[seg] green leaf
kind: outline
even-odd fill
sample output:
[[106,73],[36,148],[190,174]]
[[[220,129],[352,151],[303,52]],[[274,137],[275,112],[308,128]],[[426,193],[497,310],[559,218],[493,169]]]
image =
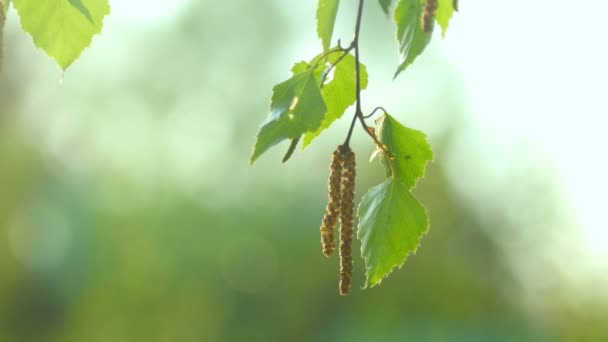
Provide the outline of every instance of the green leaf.
[[87,7],[83,4],[82,0],[68,0],[72,6],[78,10],[83,15],[92,23],[94,23],[93,19]]
[[322,41],[324,51],[328,50],[331,43],[332,36],[339,5],[339,0],[319,0],[318,4],[317,13],[317,32],[319,37]]
[[300,139],[300,137],[293,139],[292,140],[288,149],[282,160],[282,163],[285,163],[290,159],[294,152]]
[[380,140],[392,154],[392,168],[387,156],[383,156],[382,161],[388,176],[392,176],[393,168],[396,176],[409,190],[414,187],[418,179],[424,176],[427,161],[432,161],[434,157],[433,153],[424,133],[404,126],[387,113],[377,120],[377,134]]
[[[317,137],[345,113],[346,109],[356,102],[355,83],[356,83],[355,66],[355,57],[348,53],[339,63],[335,68],[333,78],[330,82],[326,83],[321,90],[324,99],[327,106],[327,112],[320,127],[316,130],[309,132],[305,134],[302,148],[306,148]],[[368,82],[368,74],[365,65],[361,64],[361,89],[366,89]],[[335,63],[342,54],[339,53],[328,55],[328,63]]]
[[442,37],[445,37],[449,24],[449,22],[454,12],[454,0],[439,0],[438,8],[436,14],[436,20],[442,30]]
[[361,253],[365,260],[366,274],[366,287],[372,287],[378,284],[397,267],[401,267],[410,253],[415,251],[423,234],[427,231],[429,225],[426,210],[421,205],[410,193],[405,185],[398,180],[391,177],[381,184],[372,188],[363,198],[358,210],[359,220],[358,237],[361,242]]
[[[252,163],[271,147],[286,139],[296,139],[309,130],[315,130],[320,126],[326,111],[326,107],[314,73],[312,69],[308,69],[277,85],[273,89],[273,95],[271,101],[270,114],[260,129],[250,162]],[[294,69],[298,70],[298,63]]]
[[102,31],[103,18],[111,11],[107,0],[13,0],[14,6],[20,15],[22,28],[31,35],[36,46],[42,49],[50,56],[55,59],[62,69],[67,69],[80,55],[85,48],[89,46],[94,35]]
[[393,2],[393,0],[379,0],[380,5],[383,10],[385,13],[385,14],[389,15],[389,12]]
[[433,154],[424,134],[418,131],[403,126],[391,116],[387,114],[378,120],[377,134],[380,140],[385,145],[392,155],[392,165],[387,156],[383,156],[383,161],[389,177],[385,182],[371,189],[362,199],[358,212],[359,220],[358,237],[361,242],[361,252],[366,264],[366,287],[372,287],[376,285],[396,268],[401,267],[409,254],[415,252],[423,235],[428,231],[429,223],[426,211],[423,207],[410,192],[415,185],[418,179],[424,175],[426,163],[433,159]]
[[394,76],[397,77],[401,71],[405,70],[424,50],[430,41],[432,36],[432,31],[426,34],[422,28],[422,24],[423,0],[400,0],[397,6],[394,17],[397,28],[397,39],[399,43],[400,59],[400,64]]

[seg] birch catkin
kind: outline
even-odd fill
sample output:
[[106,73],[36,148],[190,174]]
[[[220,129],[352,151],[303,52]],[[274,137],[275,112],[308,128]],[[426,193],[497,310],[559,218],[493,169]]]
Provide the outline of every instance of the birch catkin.
[[438,0],[426,0],[425,3],[423,12],[422,17],[422,28],[425,33],[429,33],[432,31],[433,23],[438,5]]
[[328,257],[332,254],[335,249],[335,242],[334,229],[340,213],[341,197],[341,182],[343,166],[342,153],[342,149],[340,145],[333,153],[330,165],[330,173],[328,183],[328,204],[326,208],[326,212],[323,218],[320,230],[321,232],[321,241],[324,255]]
[[353,224],[354,220],[353,214],[354,208],[354,197],[356,170],[355,156],[348,146],[343,148],[343,167],[340,212],[340,294],[344,296],[348,294],[351,287],[353,267],[352,250]]

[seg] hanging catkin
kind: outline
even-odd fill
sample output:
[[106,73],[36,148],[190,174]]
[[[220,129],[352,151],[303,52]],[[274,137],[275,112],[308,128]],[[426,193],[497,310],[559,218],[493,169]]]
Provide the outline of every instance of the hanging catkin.
[[342,186],[341,190],[342,194],[340,209],[340,294],[344,296],[348,294],[351,287],[353,267],[352,250],[353,225],[354,219],[353,215],[354,207],[354,197],[356,170],[355,155],[347,145],[343,149],[343,163]]
[[429,33],[432,31],[433,23],[438,4],[438,0],[426,0],[424,6],[422,17],[422,28],[425,33]]
[[330,256],[335,249],[335,244],[334,229],[340,213],[341,190],[342,164],[342,149],[340,145],[333,153],[330,165],[330,173],[328,183],[328,204],[326,208],[326,213],[322,220],[322,224],[320,229],[321,233],[321,240],[324,256]]

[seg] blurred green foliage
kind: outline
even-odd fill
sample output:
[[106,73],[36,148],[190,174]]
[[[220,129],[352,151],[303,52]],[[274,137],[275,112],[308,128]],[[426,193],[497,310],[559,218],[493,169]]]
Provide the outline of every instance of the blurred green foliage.
[[[8,32],[5,73],[0,83],[0,341],[543,341],[608,340],[608,309],[594,302],[575,311],[559,288],[545,290],[552,299],[540,316],[529,300],[505,249],[493,236],[528,229],[497,215],[490,219],[479,217],[447,177],[445,167],[454,135],[458,134],[459,120],[450,120],[447,131],[431,139],[438,158],[414,192],[429,210],[431,228],[416,256],[380,286],[361,292],[364,278],[362,259],[355,258],[355,287],[348,298],[338,296],[338,259],[325,259],[321,252],[318,229],[326,198],[327,163],[335,144],[321,138],[305,157],[296,157],[283,167],[274,154],[249,169],[247,159],[259,120],[266,114],[270,86],[280,78],[275,65],[285,58],[271,56],[294,45],[288,31],[275,29],[286,24],[278,2],[238,2],[239,12],[225,4],[192,3],[174,23],[137,39],[138,60],[126,66],[131,72],[121,75],[121,66],[107,67],[113,52],[103,52],[110,42],[102,41],[71,69],[66,82],[59,87],[56,83],[32,84],[43,71],[29,67],[33,57],[19,58],[20,35]],[[197,136],[173,149],[161,148],[166,127],[173,123],[171,113],[201,117],[201,126],[184,125]],[[363,163],[372,148],[368,142],[355,141],[360,164],[357,195],[383,178],[380,166]],[[544,211],[544,184],[529,172],[514,181],[530,191],[518,198],[533,210]],[[61,113],[67,113],[74,140],[57,148],[50,133]],[[181,169],[169,163],[176,153],[190,160],[205,156],[210,161]],[[106,137],[119,147],[109,153],[93,142]],[[498,193],[485,210],[506,206]],[[107,35],[116,41],[127,28],[121,28],[113,35],[110,20]],[[225,141],[208,128],[229,128]],[[455,90],[448,86],[431,90],[442,96]],[[131,124],[132,117],[161,126]],[[310,31],[313,38],[314,16],[310,14]],[[534,250],[524,250],[529,259],[534,258]],[[39,85],[46,97],[34,90]],[[531,234],[548,234],[540,229]]]

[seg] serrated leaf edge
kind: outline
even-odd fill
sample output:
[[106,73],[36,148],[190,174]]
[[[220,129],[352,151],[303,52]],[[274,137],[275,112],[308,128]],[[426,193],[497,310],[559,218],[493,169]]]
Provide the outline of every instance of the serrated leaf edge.
[[92,35],[86,42],[86,43],[83,47],[74,58],[63,65],[61,61],[57,58],[49,54],[44,48],[39,45],[40,43],[34,36],[23,27],[22,20],[22,14],[18,8],[18,6],[13,5],[18,15],[20,24],[23,31],[27,33],[30,37],[34,45],[37,48],[41,50],[49,57],[55,61],[60,67],[65,72],[75,61],[79,59],[83,52],[91,46],[93,41],[96,36],[100,35],[103,30],[105,19],[111,14],[112,8],[108,0],[108,12],[102,17],[100,25],[100,30]]
[[[405,264],[410,255],[415,255],[417,252],[423,238],[427,235],[430,230],[430,218],[428,214],[428,210],[412,193],[415,187],[415,185],[409,192],[422,208],[427,219],[427,224],[419,238],[418,243],[413,250],[407,252],[402,262],[398,264],[393,265],[391,269],[380,276],[382,277],[375,283],[369,283],[370,275],[368,267],[368,261],[364,254],[364,247],[361,243],[360,251],[361,255],[364,260],[366,280],[362,289],[371,289],[381,284],[383,280],[395,271],[401,269]],[[357,208],[357,218],[361,217],[360,216],[361,205],[363,200],[361,200]],[[358,223],[357,228],[357,237],[359,241],[361,241],[359,221]],[[375,187],[373,185],[368,191],[363,197],[363,198],[369,194],[370,190]],[[383,183],[394,177],[390,176]],[[407,189],[406,185],[397,180],[398,181]],[[377,186],[383,184],[381,183],[376,186]]]

